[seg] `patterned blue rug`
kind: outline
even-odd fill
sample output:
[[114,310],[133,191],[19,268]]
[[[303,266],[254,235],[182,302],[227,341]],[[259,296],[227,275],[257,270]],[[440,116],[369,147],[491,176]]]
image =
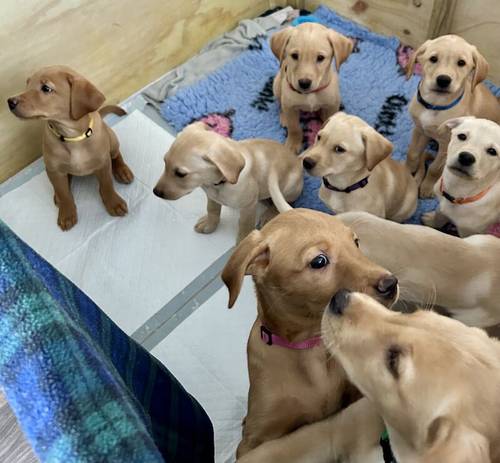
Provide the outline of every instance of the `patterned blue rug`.
[[[161,107],[161,115],[177,130],[196,120],[205,120],[219,132],[237,139],[256,138],[267,138],[284,142],[287,133],[279,124],[279,110],[272,91],[272,81],[278,70],[279,63],[272,53],[269,44],[269,37],[261,37],[235,59],[192,86],[179,91],[176,95],[166,100]],[[407,81],[404,75],[404,69],[412,50],[397,39],[376,34],[338,15],[324,6],[320,6],[314,13],[319,22],[356,40],[355,50],[340,69],[340,85],[344,111],[362,118],[394,143],[393,157],[398,160],[405,159],[413,125],[407,106],[416,90],[420,78],[418,65],[414,76]],[[304,192],[294,205],[330,212],[317,196],[321,180],[305,174]],[[321,123],[315,114],[304,114],[303,118],[305,147],[313,140]],[[437,200],[420,200],[417,212],[408,222],[419,223],[421,214],[436,207]],[[500,95],[500,89],[491,87],[495,94]]]

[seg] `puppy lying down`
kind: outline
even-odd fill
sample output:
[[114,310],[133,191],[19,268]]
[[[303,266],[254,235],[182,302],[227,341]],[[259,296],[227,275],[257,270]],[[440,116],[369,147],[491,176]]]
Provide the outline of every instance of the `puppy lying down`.
[[401,292],[401,299],[422,306],[436,305],[445,309],[452,317],[472,326],[488,327],[500,323],[500,240],[490,235],[476,235],[463,239],[448,235],[425,226],[393,223],[366,213],[352,212],[338,215],[340,219],[356,233],[360,241],[360,246],[365,255],[375,262],[394,273],[400,282]]
[[500,419],[500,342],[489,337],[481,329],[468,327],[459,322],[429,311],[418,311],[412,314],[403,314],[389,310],[367,295],[341,290],[333,298],[323,317],[323,339],[331,354],[344,368],[349,378],[365,396],[339,413],[323,421],[304,427],[287,436],[264,444],[238,461],[242,463],[329,463],[338,462],[361,463],[384,463],[380,439],[387,433],[395,460],[402,463],[500,463],[500,440],[498,436]]
[[222,205],[240,210],[238,242],[255,228],[256,222],[257,207],[260,201],[272,198],[275,207],[280,211],[291,209],[287,202],[293,202],[300,195],[303,185],[303,175],[301,163],[294,153],[275,141],[260,139],[237,141],[222,136],[210,130],[208,126],[201,122],[196,122],[186,127],[179,134],[165,156],[165,169],[153,191],[156,196],[170,200],[176,200],[199,187],[203,188],[207,196],[207,214],[201,218],[195,226],[195,230],[200,233],[212,233],[219,224]]
[[417,182],[404,164],[397,162],[390,157],[393,147],[392,143],[380,134],[360,118],[340,112],[330,117],[318,133],[316,141],[313,146],[303,153],[303,166],[311,175],[322,177],[323,182],[319,191],[319,196],[328,207],[336,212],[359,211],[366,211],[381,217],[400,222],[410,217],[416,209],[418,192]]

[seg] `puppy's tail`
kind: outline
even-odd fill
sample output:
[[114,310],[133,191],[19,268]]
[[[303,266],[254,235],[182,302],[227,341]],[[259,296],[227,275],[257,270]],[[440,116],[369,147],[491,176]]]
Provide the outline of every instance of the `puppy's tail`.
[[109,114],[115,114],[119,116],[123,116],[127,114],[127,112],[122,108],[116,105],[107,105],[103,107],[98,111],[102,118]]
[[280,213],[285,212],[292,209],[284,197],[280,189],[278,177],[277,173],[275,169],[271,168],[268,180],[268,188],[273,202],[275,206]]

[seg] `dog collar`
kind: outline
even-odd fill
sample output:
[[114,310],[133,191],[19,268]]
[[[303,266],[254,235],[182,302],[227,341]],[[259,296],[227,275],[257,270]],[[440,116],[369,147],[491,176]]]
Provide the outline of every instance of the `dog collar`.
[[440,192],[447,200],[453,204],[460,205],[471,203],[479,200],[485,196],[492,187],[491,186],[477,194],[473,196],[469,197],[456,198],[450,194],[445,191],[444,182],[443,178],[441,178],[440,185]]
[[447,110],[455,106],[460,102],[463,97],[465,92],[463,93],[457,98],[453,101],[447,105],[434,105],[426,101],[422,96],[420,92],[420,83],[417,89],[417,101],[427,109],[436,111],[440,111]]
[[381,435],[379,442],[379,444],[382,450],[383,454],[384,463],[397,463],[393,454],[392,449],[390,443],[389,435],[387,431],[387,429],[385,429],[383,433]]
[[323,177],[323,183],[326,188],[337,192],[349,193],[358,189],[364,188],[368,183],[369,176],[367,176],[354,184],[349,186],[348,187],[344,189],[340,189],[330,184],[326,177]]
[[56,129],[48,122],[48,126],[50,130],[57,138],[63,142],[77,142],[88,138],[92,136],[93,132],[93,125],[94,121],[92,116],[90,113],[89,118],[89,122],[87,130],[83,133],[77,136],[73,137],[66,137],[58,133]]
[[300,95],[305,95],[313,93],[317,93],[325,89],[330,85],[331,81],[330,81],[325,85],[314,90],[306,92],[306,93],[300,91],[293,87],[293,86],[289,81],[287,77],[286,79],[290,89],[297,93],[302,94]]
[[322,340],[320,336],[308,339],[298,342],[290,342],[283,338],[273,333],[262,324],[260,328],[260,333],[262,341],[266,344],[270,346],[275,345],[286,348],[296,350],[305,350],[313,348],[322,344]]

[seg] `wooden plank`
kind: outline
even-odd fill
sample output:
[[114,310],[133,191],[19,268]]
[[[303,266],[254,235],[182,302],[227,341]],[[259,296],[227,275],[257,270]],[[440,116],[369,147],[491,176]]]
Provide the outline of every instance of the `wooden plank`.
[[144,0],[135,0],[3,0],[0,21],[0,61],[2,65],[2,89],[3,101],[0,107],[0,182],[11,176],[39,156],[41,143],[41,122],[22,122],[9,113],[4,99],[21,91],[28,76],[41,66],[52,64],[67,64],[89,78],[107,97],[107,102],[118,102],[192,56],[210,40],[235,27],[240,20],[257,16],[269,7],[269,0]]
[[488,61],[490,65],[490,71],[488,78],[498,84],[500,84],[500,48],[499,44],[500,34],[500,2],[497,0],[482,0],[479,2],[473,2],[466,0],[458,0],[451,23],[450,32],[459,35],[478,48]]

